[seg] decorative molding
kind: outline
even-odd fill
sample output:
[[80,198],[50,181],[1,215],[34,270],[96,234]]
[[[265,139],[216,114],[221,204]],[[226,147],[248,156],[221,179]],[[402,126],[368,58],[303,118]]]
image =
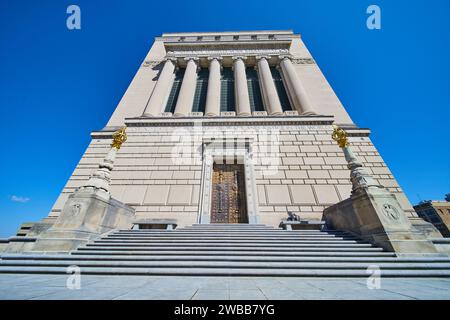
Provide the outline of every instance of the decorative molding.
[[293,64],[315,64],[317,63],[313,60],[315,59],[309,58],[292,58],[291,60]]
[[144,67],[153,67],[165,61],[163,60],[146,60],[146,62],[145,60],[141,66]]
[[167,57],[178,57],[195,56],[200,57],[221,56],[219,57],[226,56],[247,56],[252,55],[250,56],[265,55],[280,55],[289,53],[289,49],[246,49],[224,50],[217,50],[211,49],[213,50],[202,50],[170,51],[167,53]]
[[253,111],[252,114],[254,116],[260,117],[261,116],[266,116],[268,115],[266,111]]

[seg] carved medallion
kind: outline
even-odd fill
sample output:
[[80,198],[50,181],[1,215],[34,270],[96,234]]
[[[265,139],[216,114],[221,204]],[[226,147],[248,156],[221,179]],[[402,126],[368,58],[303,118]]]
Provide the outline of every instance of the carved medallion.
[[383,212],[385,215],[387,217],[393,220],[398,220],[400,216],[400,214],[396,208],[392,205],[387,203],[385,203],[382,208],[383,208]]
[[76,203],[71,206],[71,212],[73,216],[77,216],[81,211],[82,205],[80,203]]

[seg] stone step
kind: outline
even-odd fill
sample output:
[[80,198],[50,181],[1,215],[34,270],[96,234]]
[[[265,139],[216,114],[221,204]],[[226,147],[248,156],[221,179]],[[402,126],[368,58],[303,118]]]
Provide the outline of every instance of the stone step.
[[[83,274],[98,275],[174,275],[181,276],[185,275],[200,276],[274,276],[297,277],[368,277],[366,269],[292,269],[270,268],[263,269],[245,268],[136,268],[87,267],[82,269]],[[391,270],[387,269],[382,271],[383,278],[390,277],[450,277],[450,270],[406,270],[402,269],[398,270]],[[32,274],[67,274],[67,269],[64,267],[36,267],[0,266],[0,273],[10,273],[19,274],[23,273]]]
[[256,235],[236,234],[179,234],[175,233],[173,234],[148,234],[144,235],[138,234],[132,234],[122,235],[112,234],[102,237],[102,239],[110,238],[111,239],[150,239],[154,238],[181,239],[187,239],[191,238],[200,239],[264,239],[278,239],[289,240],[302,239],[306,240],[311,239],[319,239],[354,240],[357,238],[353,237],[343,237],[332,235],[298,235],[282,234],[272,235],[268,236],[255,234]]
[[[243,268],[262,269],[272,269],[276,268],[285,269],[308,269],[312,270],[319,269],[367,269],[374,264],[368,263],[352,262],[271,262],[259,263],[261,262],[234,261],[92,261],[70,260],[0,260],[0,266],[18,266],[41,267],[67,267],[72,265],[76,265],[82,268],[87,267],[131,268],[228,268],[239,269]],[[448,270],[450,273],[450,263],[400,263],[392,262],[390,263],[378,263],[375,265],[383,271],[387,269],[400,269],[404,270],[411,269],[423,269],[427,270],[438,269]]]
[[[259,247],[245,246],[221,246],[219,250],[232,252],[239,251],[266,251],[289,252],[293,255],[302,252],[339,251],[354,251],[359,252],[363,251],[378,252],[384,251],[382,248],[370,247],[331,247],[327,245],[326,247],[316,247],[306,246],[301,248],[297,247],[291,248],[272,246]],[[117,245],[113,246],[86,244],[88,245],[78,248],[79,251],[84,250],[103,250],[126,251],[130,250],[137,251],[159,251],[164,250],[168,251],[173,250],[196,251],[213,251],[218,249],[218,246],[202,246],[202,243],[197,246],[155,246],[151,247],[147,245],[142,247],[138,246],[121,246]]]
[[[329,243],[315,242],[317,243],[307,243],[303,242],[297,243],[283,243],[272,241],[268,243],[248,241],[244,242],[240,242],[222,241],[216,242],[208,240],[200,242],[190,241],[186,243],[180,242],[167,242],[156,243],[152,242],[138,243],[128,243],[114,242],[112,243],[104,241],[96,241],[86,244],[87,247],[137,247],[142,248],[146,247],[150,248],[165,247],[177,248],[178,247],[190,248],[203,247],[225,247],[223,248],[231,247],[242,248],[240,247],[257,248],[263,247],[266,248],[275,248],[285,250],[300,248],[376,248],[372,244],[364,243],[346,243],[342,241]],[[283,248],[279,248],[281,244]]]
[[213,234],[249,234],[262,234],[273,235],[278,234],[301,235],[323,235],[325,234],[342,236],[343,235],[349,235],[341,232],[325,232],[317,231],[311,232],[296,230],[289,231],[283,230],[257,230],[253,229],[245,230],[220,230],[206,229],[194,230],[182,229],[168,230],[156,229],[154,230],[136,230],[116,231],[112,234],[120,235],[127,234],[133,234],[131,235],[141,234],[200,234],[206,233]]
[[216,256],[212,255],[202,255],[194,256],[190,255],[182,256],[155,255],[141,256],[119,255],[109,255],[104,256],[64,254],[4,254],[2,257],[3,260],[76,260],[107,261],[256,261],[261,262],[265,261],[280,262],[358,262],[381,263],[385,262],[406,263],[450,263],[450,257],[400,257],[390,256],[386,257],[382,256],[378,257],[352,257],[310,256],[238,256],[220,255]]
[[[279,251],[275,250],[271,251],[264,251],[246,250],[238,251],[216,250],[205,251],[185,250],[181,251],[177,250],[110,250],[102,249],[94,250],[87,248],[79,248],[81,249],[70,253],[73,255],[87,255],[100,256],[117,255],[140,256],[158,256],[162,255],[169,256],[183,256],[192,257],[204,255],[213,256],[223,256],[223,255],[236,257],[239,256],[261,256],[272,257],[276,256],[281,257],[292,257],[293,255],[292,251]],[[337,251],[333,250],[323,251],[311,251],[295,251],[295,257],[396,257],[395,253],[389,252],[379,251]]]
[[[220,239],[208,238],[178,239],[179,238],[171,239],[152,239],[154,238],[146,239],[133,238],[125,239],[120,239],[109,237],[108,238],[104,238],[94,241],[94,243],[128,243],[126,244],[134,243],[138,244],[145,243],[190,243],[199,243],[200,240],[203,243],[268,243],[272,244],[285,245],[285,239],[268,239],[270,240],[262,239],[234,239],[218,238]],[[295,244],[298,243],[307,243],[316,244],[320,243],[325,244],[330,243],[328,244],[344,243],[348,244],[351,243],[358,244],[362,243],[355,240],[325,239],[306,240],[302,239],[289,239],[289,243]]]

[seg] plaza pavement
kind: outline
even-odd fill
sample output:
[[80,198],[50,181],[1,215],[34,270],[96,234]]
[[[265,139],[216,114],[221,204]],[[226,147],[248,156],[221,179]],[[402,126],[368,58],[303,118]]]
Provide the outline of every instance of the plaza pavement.
[[444,279],[426,278],[422,279],[394,278],[381,278],[380,289],[369,289],[364,278],[319,278],[245,277],[189,277],[167,276],[105,276],[81,275],[80,289],[68,289],[66,283],[69,275],[44,275],[0,274],[0,300],[7,300],[80,300],[112,300],[116,299],[181,300],[268,300],[339,299],[414,300],[433,299],[446,300],[450,299],[450,279]]

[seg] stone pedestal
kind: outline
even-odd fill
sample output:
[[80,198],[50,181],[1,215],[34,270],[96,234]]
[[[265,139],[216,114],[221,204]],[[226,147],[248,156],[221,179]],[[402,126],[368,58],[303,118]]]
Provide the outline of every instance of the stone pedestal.
[[112,134],[113,140],[110,150],[98,168],[91,176],[84,186],[81,187],[71,194],[65,204],[61,213],[51,228],[41,234],[37,239],[32,251],[59,252],[64,252],[71,251],[97,237],[112,230],[121,228],[130,229],[134,218],[134,209],[123,203],[112,198],[109,191],[110,185],[110,174],[112,170],[116,154],[123,142],[127,141],[127,136],[125,132],[126,126]]
[[323,218],[326,222],[326,227],[349,232],[369,242],[379,246],[389,251],[395,252],[399,254],[436,254],[438,251],[430,240],[421,232],[413,227],[401,208],[395,196],[384,188],[378,187],[361,188],[357,193],[352,194],[350,198],[340,202],[324,210]]
[[69,197],[60,215],[53,226],[45,232],[40,235],[31,251],[46,251],[67,252],[75,249],[100,235],[115,229],[130,229],[134,216],[134,209],[121,202],[111,198],[109,194],[102,190],[91,188],[84,188],[77,191]]
[[350,198],[340,202],[324,210],[323,218],[326,222],[327,227],[352,233],[366,240],[387,250],[402,254],[438,254],[438,250],[424,232],[415,228],[409,220],[394,195],[376,181],[362,165],[354,154],[349,146],[346,132],[336,126],[332,136],[343,150],[350,172],[350,179],[352,183],[352,192]]

